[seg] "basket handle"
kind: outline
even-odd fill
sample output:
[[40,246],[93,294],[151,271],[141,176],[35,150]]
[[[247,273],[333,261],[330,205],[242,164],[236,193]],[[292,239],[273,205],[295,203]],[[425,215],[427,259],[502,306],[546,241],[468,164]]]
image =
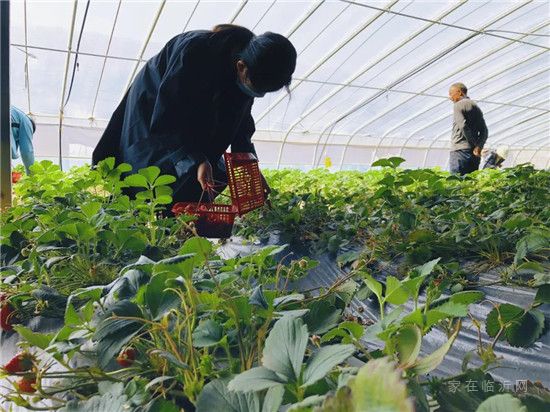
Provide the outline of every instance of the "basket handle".
[[217,184],[210,185],[207,189],[202,191],[201,195],[197,204],[197,207],[199,207],[204,197],[205,193],[207,194],[209,202],[212,203],[214,199],[213,200],[212,194],[214,193],[217,195],[215,196],[220,195],[225,196],[229,198],[231,198],[230,196],[226,195],[219,191],[215,189],[216,187],[225,186],[228,184],[225,182],[220,181],[216,180],[213,180],[214,183],[219,183]]

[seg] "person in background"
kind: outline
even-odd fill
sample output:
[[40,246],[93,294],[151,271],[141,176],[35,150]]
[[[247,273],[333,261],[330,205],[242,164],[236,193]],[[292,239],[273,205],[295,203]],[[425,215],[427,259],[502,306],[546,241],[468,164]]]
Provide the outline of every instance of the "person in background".
[[33,120],[22,111],[14,106],[11,106],[10,110],[11,124],[11,134],[10,138],[11,144],[11,155],[12,159],[21,158],[27,174],[30,174],[30,167],[34,162],[33,135],[36,130],[36,126]]
[[108,157],[115,157],[116,163],[125,162],[133,166],[134,171],[156,164],[162,173],[176,176],[177,180],[172,186],[174,202],[198,201],[204,191],[209,189],[215,180],[227,180],[219,159],[230,145],[233,152],[256,153],[251,139],[256,127],[250,111],[255,99],[289,86],[296,66],[297,53],[291,42],[284,35],[268,32],[257,36],[246,28],[223,23],[212,30],[189,31],[176,36],[155,56],[149,60],[137,75],[119,106],[114,112],[104,133],[93,153],[93,165]]
[[503,163],[507,157],[508,153],[508,149],[503,146],[499,146],[496,150],[490,149],[483,149],[482,154],[483,160],[482,169],[491,168],[501,168]]
[[449,90],[449,98],[454,103],[452,135],[451,140],[451,149],[449,161],[450,172],[462,175],[478,170],[480,162],[481,152],[488,136],[488,130],[481,110],[476,103],[467,96],[467,87],[462,83],[454,83]]

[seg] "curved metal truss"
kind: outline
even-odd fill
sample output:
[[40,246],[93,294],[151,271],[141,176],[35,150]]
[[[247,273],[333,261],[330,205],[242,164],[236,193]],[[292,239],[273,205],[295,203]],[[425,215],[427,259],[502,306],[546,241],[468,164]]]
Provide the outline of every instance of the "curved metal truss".
[[[288,164],[286,160],[297,145],[309,148],[303,162],[315,168],[329,152],[338,157],[337,166],[342,168],[351,163],[349,148],[370,147],[366,165],[393,146],[401,156],[408,149],[423,148],[417,166],[425,166],[432,152],[446,148],[452,110],[446,95],[449,84],[458,80],[466,83],[484,111],[490,131],[489,145],[505,144],[514,149],[515,161],[527,155],[529,160],[550,155],[550,31],[550,14],[546,1],[500,2],[479,2],[464,0],[431,3],[390,0],[384,2],[306,0],[293,2],[279,0],[189,1],[163,0],[135,2],[129,0],[45,2],[12,2],[12,101],[44,124],[58,123],[58,134],[51,139],[57,141],[59,161],[64,157],[62,148],[81,129],[101,129],[145,62],[173,36],[187,30],[208,28],[223,22],[240,24],[259,32],[270,30],[287,35],[296,44],[299,60],[290,95],[281,92],[256,102],[254,109],[258,132],[255,140],[272,146],[273,158],[269,163],[276,167]],[[541,167],[547,167],[550,161],[544,158]]]

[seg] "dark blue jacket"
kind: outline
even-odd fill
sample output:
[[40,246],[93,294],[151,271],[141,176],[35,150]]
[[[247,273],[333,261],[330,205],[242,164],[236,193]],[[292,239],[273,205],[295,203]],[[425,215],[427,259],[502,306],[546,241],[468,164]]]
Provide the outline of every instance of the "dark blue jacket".
[[[229,46],[226,38],[208,31],[190,31],[177,36],[168,42],[159,54],[150,59],[136,77],[124,98],[113,114],[93,154],[93,164],[113,155],[118,162],[130,163],[136,173],[138,169],[153,165],[160,167],[162,173],[174,175],[179,179],[173,186],[175,193],[190,179],[196,180],[196,166],[207,158],[214,165],[230,145],[234,152],[255,152],[251,139],[255,129],[254,121],[251,115],[252,99],[240,91],[236,83],[237,77],[232,57],[235,51],[234,41]],[[240,35],[241,49],[245,46],[253,35],[247,31]]]

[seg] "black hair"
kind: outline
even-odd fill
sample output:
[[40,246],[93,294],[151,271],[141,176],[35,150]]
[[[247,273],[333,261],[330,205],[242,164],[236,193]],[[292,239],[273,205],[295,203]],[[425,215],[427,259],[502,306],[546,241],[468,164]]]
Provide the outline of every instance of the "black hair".
[[270,32],[267,32],[259,36],[253,37],[245,48],[239,53],[238,58],[242,60],[246,65],[248,69],[248,75],[256,92],[269,92],[276,91],[282,88],[290,86],[292,75],[296,66],[297,53],[291,42],[285,37],[279,34]]
[[213,40],[212,47],[224,63],[224,73],[232,78],[236,75],[235,68],[235,64],[238,59],[238,55],[248,44],[254,36],[254,33],[244,27],[231,24],[219,24],[212,29],[211,39]]

